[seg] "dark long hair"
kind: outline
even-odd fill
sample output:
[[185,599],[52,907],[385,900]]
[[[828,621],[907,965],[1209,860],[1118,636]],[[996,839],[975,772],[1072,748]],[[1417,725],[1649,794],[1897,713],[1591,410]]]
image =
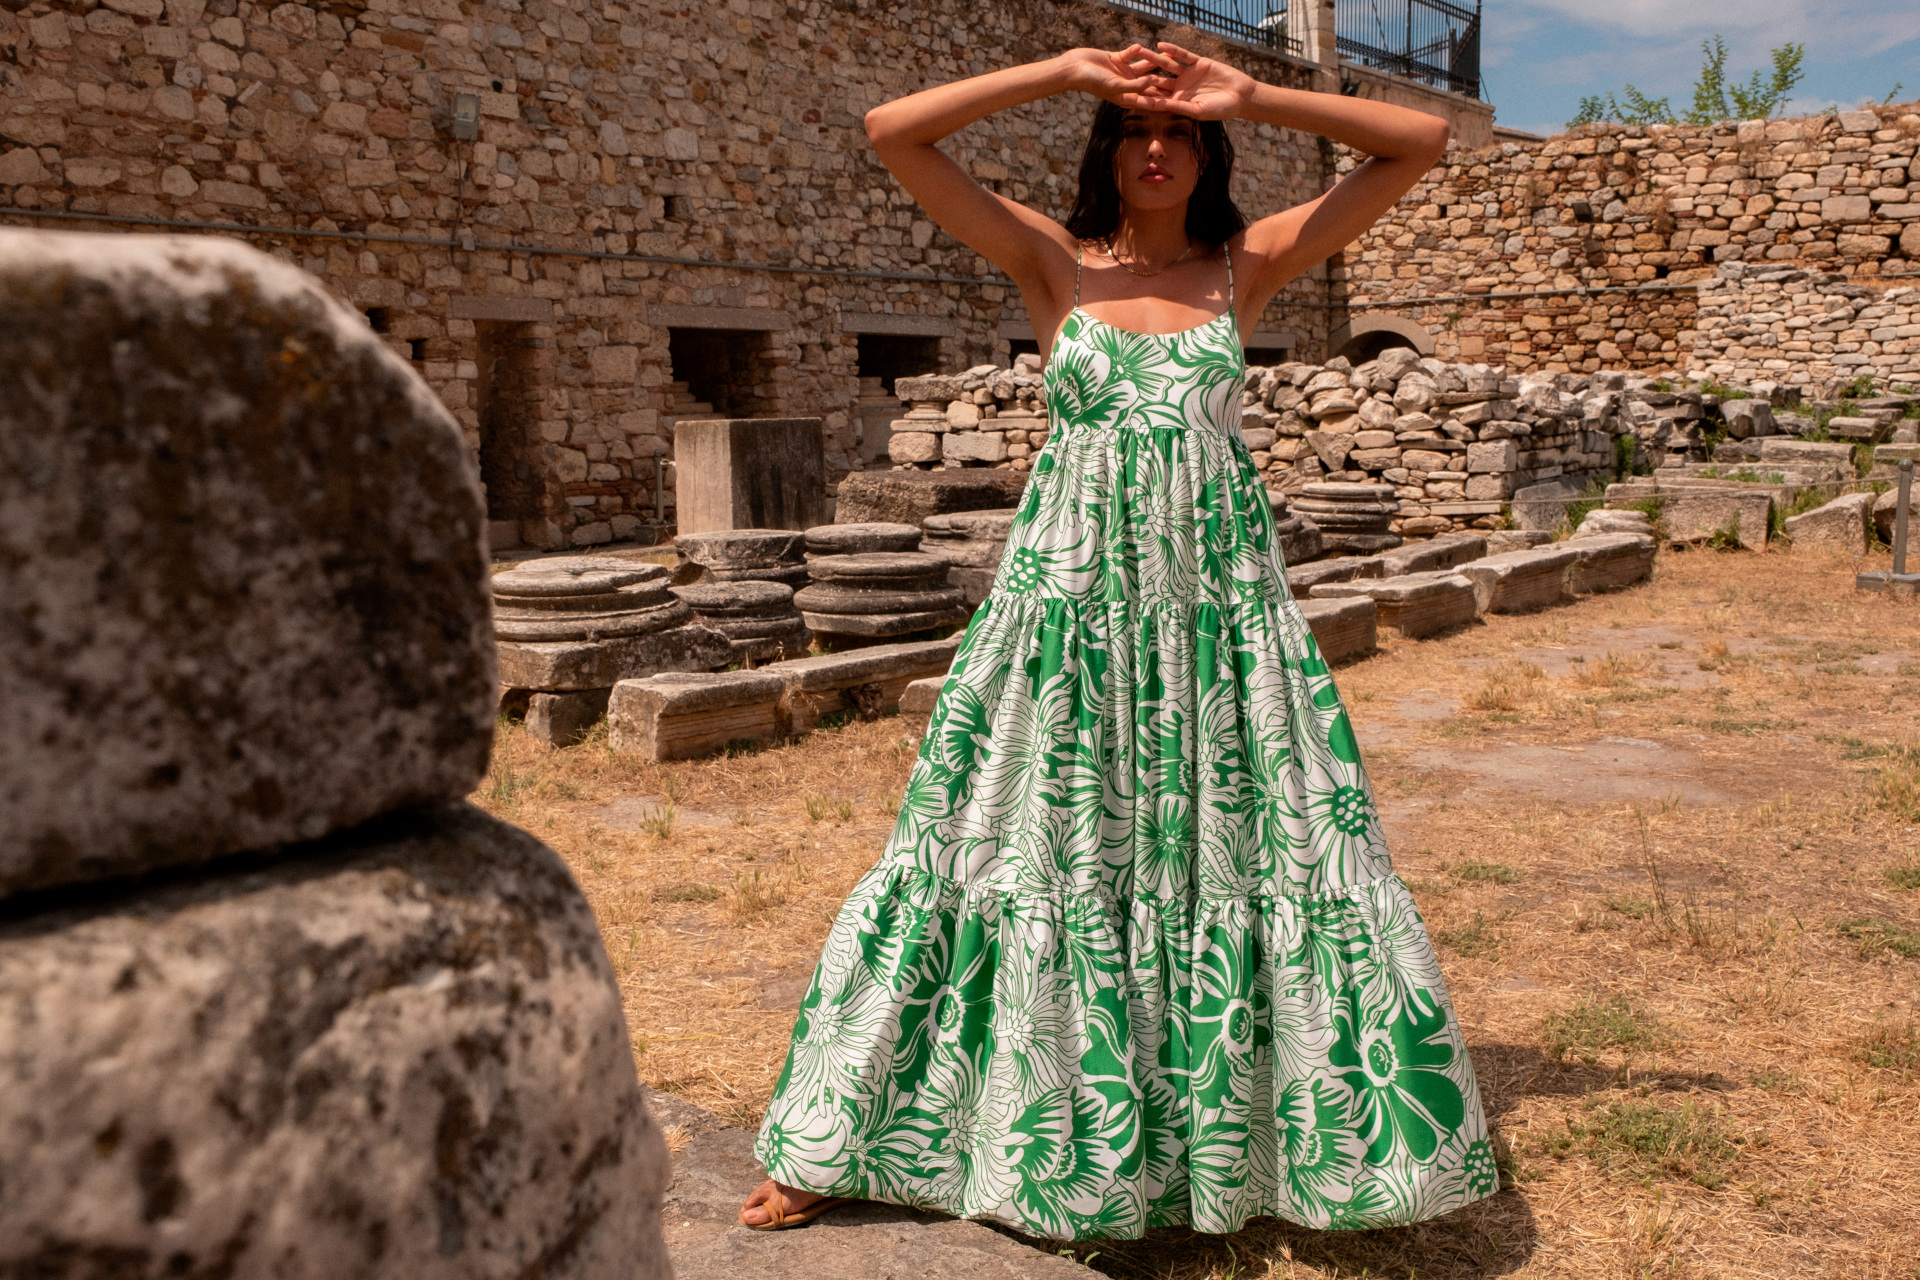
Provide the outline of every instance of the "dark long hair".
[[[1114,173],[1114,161],[1123,137],[1126,108],[1103,100],[1096,110],[1083,157],[1076,200],[1064,228],[1079,240],[1096,240],[1111,236],[1119,227],[1123,207]],[[1202,169],[1186,210],[1185,231],[1194,241],[1215,248],[1248,226],[1246,218],[1232,200],[1229,189],[1235,152],[1222,121],[1197,121],[1196,142]]]

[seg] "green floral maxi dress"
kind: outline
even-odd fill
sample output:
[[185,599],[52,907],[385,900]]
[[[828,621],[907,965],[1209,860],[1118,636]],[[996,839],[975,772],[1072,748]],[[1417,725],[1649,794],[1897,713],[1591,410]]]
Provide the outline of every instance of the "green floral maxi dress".
[[1330,673],[1287,587],[1267,497],[1239,433],[1244,363],[1232,312],[1186,332],[1148,336],[1100,322],[1075,306],[1044,373],[1052,435],[1035,460],[993,589],[967,629],[912,772],[896,828],[879,863],[858,882],[832,927],[755,1149],[775,1180],[819,1192],[929,1207],[1053,1238],[1134,1237],[1165,1223],[1229,1233],[1260,1214],[1322,1228],[1382,1227],[1433,1217],[1493,1193],[1498,1181],[1471,1065],[1421,916],[1390,864],[1355,737]]

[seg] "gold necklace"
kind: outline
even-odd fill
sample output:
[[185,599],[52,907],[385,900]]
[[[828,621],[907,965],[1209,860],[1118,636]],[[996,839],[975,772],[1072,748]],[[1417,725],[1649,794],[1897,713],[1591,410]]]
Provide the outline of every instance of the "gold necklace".
[[1115,251],[1110,237],[1105,237],[1102,242],[1108,257],[1137,278],[1151,278],[1163,273],[1190,257],[1195,247],[1195,242],[1189,237],[1187,247],[1183,254],[1158,270],[1144,272],[1136,270],[1125,262]]

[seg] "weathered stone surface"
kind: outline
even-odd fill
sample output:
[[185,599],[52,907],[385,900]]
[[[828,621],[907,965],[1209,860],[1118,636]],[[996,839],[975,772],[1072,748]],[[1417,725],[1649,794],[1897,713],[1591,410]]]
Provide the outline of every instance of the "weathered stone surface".
[[982,1224],[900,1206],[869,1202],[838,1208],[800,1230],[757,1232],[738,1224],[738,1211],[747,1191],[766,1179],[766,1172],[752,1156],[753,1131],[727,1126],[715,1116],[670,1095],[649,1095],[663,1124],[671,1125],[690,1139],[674,1157],[674,1179],[663,1220],[666,1238],[680,1275],[692,1280],[882,1280],[1099,1280],[1100,1274],[1047,1248],[1036,1248]]
[[791,610],[794,591],[783,584],[768,582],[722,582],[715,580],[674,588],[674,594],[703,619],[757,617],[780,614]]
[[725,634],[705,626],[689,623],[648,634],[585,642],[529,643],[501,642],[498,647],[500,685],[509,688],[560,691],[609,688],[621,680],[663,672],[714,670],[732,661],[732,650]]
[[1723,531],[1731,532],[1741,547],[1762,547],[1767,541],[1772,498],[1768,492],[1742,492],[1731,488],[1726,490],[1665,489],[1661,494],[1661,518],[1667,529],[1667,537],[1674,542],[1704,541]]
[[1774,430],[1774,421],[1771,403],[1763,399],[1741,399],[1724,401],[1721,406],[1722,415],[1727,422],[1729,435],[1736,439],[1770,436]]
[[618,991],[591,912],[559,858],[531,837],[461,804],[362,826],[278,860],[0,924],[0,1044],[7,1046],[8,1086],[0,1092],[0,1147],[6,1151],[6,1195],[0,1198],[0,1274],[58,1277],[204,1275],[310,1277],[668,1277],[658,1213],[669,1169],[664,1145],[640,1098]]
[[1478,611],[1473,583],[1456,573],[1436,573],[1322,584],[1311,589],[1311,599],[1371,598],[1379,610],[1378,625],[1396,628],[1406,638],[1422,637],[1474,621]]
[[809,556],[872,553],[912,552],[920,549],[923,535],[919,526],[893,523],[870,522],[817,526],[806,531],[806,551]]
[[815,583],[834,583],[878,589],[907,589],[917,586],[935,587],[942,583],[949,564],[943,557],[922,552],[872,552],[819,557],[808,562],[808,573]]
[[1542,545],[1552,541],[1552,533],[1545,530],[1494,530],[1487,535],[1489,554],[1497,554]]
[[1009,446],[1004,432],[982,430],[953,432],[942,437],[942,458],[949,464],[971,462],[995,464],[1005,461],[1009,456]]
[[1017,472],[975,468],[933,471],[870,471],[851,474],[842,481],[837,496],[836,519],[847,523],[886,522],[920,525],[930,516],[954,512],[1000,509],[1016,506],[1027,477]]
[[1455,534],[1435,537],[1423,542],[1411,544],[1382,553],[1378,558],[1381,565],[1380,576],[1388,577],[1411,573],[1450,569],[1488,555],[1487,537],[1479,534]]
[[1875,495],[1866,492],[1841,495],[1820,507],[1783,521],[1785,534],[1797,549],[1819,545],[1841,548],[1856,554],[1863,553],[1873,538],[1872,517]]
[[1287,577],[1290,589],[1297,596],[1304,596],[1320,583],[1351,581],[1356,578],[1378,578],[1384,576],[1386,564],[1383,558],[1370,556],[1346,556],[1321,560],[1308,565],[1287,569]]
[[898,613],[848,614],[802,610],[808,626],[818,633],[831,636],[892,637],[957,625],[967,620],[968,609],[965,603],[957,601],[950,605],[932,609]]
[[[958,538],[976,541],[1004,542],[1009,536],[1017,511],[1012,509],[1002,509],[942,514],[929,517],[922,523],[926,536],[937,538]],[[946,554],[943,546],[939,553]]]
[[1392,504],[1396,501],[1393,485],[1334,481],[1319,481],[1306,484],[1301,491],[1303,497],[1321,500],[1354,503],[1377,503]]
[[502,641],[541,643],[556,642],[590,642],[642,636],[686,623],[692,615],[687,606],[672,596],[664,581],[603,597],[577,597],[573,600],[610,604],[610,608],[569,610],[548,608],[523,609],[504,602],[495,609],[495,634]]
[[903,729],[911,736],[916,738],[924,736],[946,680],[945,675],[912,680],[902,691],[899,702],[899,713]]
[[945,676],[958,646],[958,636],[946,640],[874,646],[848,652],[772,663],[755,671],[733,671],[704,675],[665,675],[623,682],[615,687],[608,714],[612,749],[656,760],[691,758],[724,748],[729,742],[777,738],[811,729],[823,716],[850,707],[864,715],[879,715],[896,706],[907,686],[917,680]]
[[1621,587],[1646,579],[1651,575],[1657,547],[1656,538],[1650,533],[1628,532],[1577,536],[1564,544],[1578,556],[1567,577],[1567,590],[1576,595]]
[[1322,529],[1321,536],[1323,548],[1327,553],[1367,556],[1374,555],[1403,545],[1404,539],[1398,534],[1354,532],[1344,529]]
[[782,705],[787,682],[763,670],[701,674],[663,674],[616,684],[608,709],[610,748],[656,761],[693,758],[724,749],[730,742],[767,740],[783,736],[792,729]]
[[175,865],[317,837],[399,806],[442,802],[466,794],[485,772],[494,701],[480,486],[457,426],[406,364],[307,275],[228,239],[0,232],[0,628],[0,695],[13,724],[0,741],[0,894]]
[[926,463],[939,461],[942,455],[940,435],[923,432],[894,430],[888,440],[887,449],[889,460],[898,463]]
[[550,746],[565,747],[579,743],[606,712],[611,689],[604,688],[567,692],[535,692],[529,697],[524,729],[530,736]]
[[1568,598],[1567,578],[1579,558],[1577,552],[1562,545],[1510,552],[1482,558],[1461,566],[1455,571],[1473,583],[1477,613],[1521,613],[1561,603]]
[[[1878,536],[1889,545],[1893,544],[1898,508],[1898,487],[1879,494],[1874,501],[1872,516]],[[1920,483],[1916,483],[1910,493],[1908,507],[1908,534],[1910,555],[1920,556]]]
[[795,604],[804,612],[873,615],[943,609],[964,602],[965,592],[957,586],[943,586],[927,589],[901,591],[860,587],[850,588],[834,583],[815,583],[795,594]]
[[1594,508],[1584,516],[1579,527],[1572,535],[1575,539],[1597,535],[1619,533],[1644,533],[1650,535],[1653,531],[1652,522],[1644,511],[1629,509]]
[[801,563],[805,544],[805,532],[785,529],[742,528],[703,533],[682,533],[673,540],[676,550],[689,561],[709,569],[741,570],[791,567]]
[[1370,652],[1377,647],[1378,610],[1373,600],[1364,598],[1348,599],[1308,599],[1299,602],[1299,606],[1324,660],[1331,662]]
[[949,571],[948,580],[950,585],[958,587],[964,592],[968,605],[976,606],[984,602],[990,593],[997,570],[997,565],[992,568],[982,568],[958,566]]
[[680,420],[674,424],[678,525],[686,534],[741,529],[805,529],[831,518],[826,491],[821,421],[817,418]]

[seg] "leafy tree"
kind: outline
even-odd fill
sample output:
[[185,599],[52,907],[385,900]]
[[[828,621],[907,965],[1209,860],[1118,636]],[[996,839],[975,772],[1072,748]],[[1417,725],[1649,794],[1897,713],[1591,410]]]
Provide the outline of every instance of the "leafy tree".
[[[1683,118],[1688,123],[1711,124],[1727,118],[1767,119],[1778,111],[1804,76],[1804,45],[1793,41],[1771,51],[1772,71],[1764,77],[1756,69],[1744,83],[1729,83],[1726,71],[1728,51],[1721,36],[1716,35],[1702,44],[1704,62],[1693,88],[1692,101]],[[1629,82],[1620,98],[1611,93],[1583,97],[1570,126],[1612,120],[1629,125],[1670,124],[1679,122],[1667,98],[1649,98]]]

